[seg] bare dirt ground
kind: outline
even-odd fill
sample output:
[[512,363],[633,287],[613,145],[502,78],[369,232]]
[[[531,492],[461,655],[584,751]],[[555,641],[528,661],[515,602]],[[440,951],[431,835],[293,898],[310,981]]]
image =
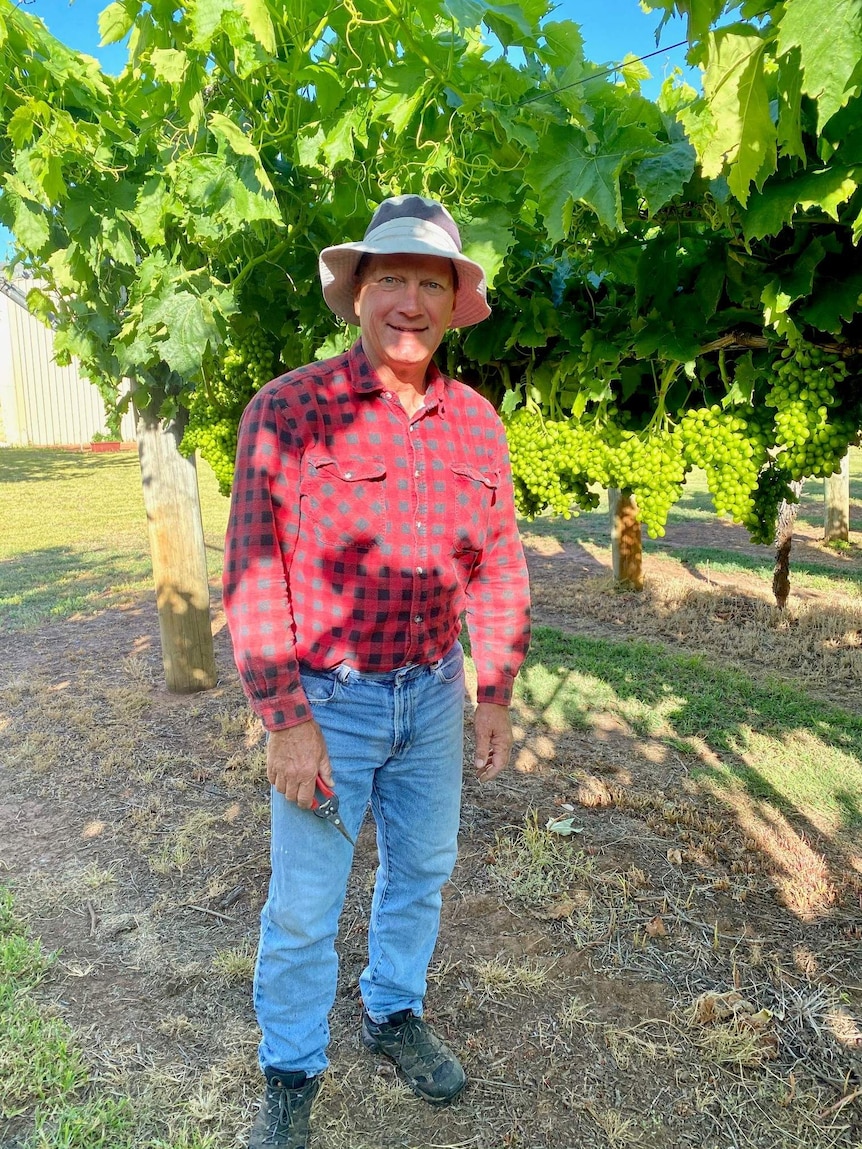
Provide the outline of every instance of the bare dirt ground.
[[[446,892],[441,936],[431,974],[426,1014],[462,1054],[471,1082],[461,1102],[432,1112],[358,1045],[359,979],[376,854],[371,826],[362,831],[340,935],[341,979],[332,1021],[332,1066],[315,1109],[315,1149],[567,1149],[575,1146],[843,1147],[862,1146],[862,867],[858,839],[758,808],[742,794],[722,799],[693,777],[691,755],[600,716],[587,728],[563,728],[522,703],[517,710],[518,761],[503,779],[481,788],[466,774],[459,866]],[[0,880],[11,886],[33,932],[59,954],[42,993],[75,1031],[99,1087],[138,1098],[153,1138],[189,1122],[214,1133],[218,1146],[241,1146],[260,1087],[249,976],[268,873],[268,815],[261,731],[246,711],[219,610],[214,611],[220,686],[203,696],[171,697],[162,686],[155,607],[148,603],[0,637]],[[703,650],[754,675],[778,672],[842,705],[859,708],[859,601],[818,590],[795,595],[795,613],[776,623],[766,584],[754,577],[722,576],[655,556],[646,558],[647,588],[641,596],[611,593],[606,549],[528,534],[537,622],[593,638],[641,638],[681,650]],[[28,1115],[0,1122],[0,1147],[14,1149],[33,1127]],[[824,551],[802,532],[796,552],[839,572],[846,558]],[[745,536],[716,523],[713,545],[746,547]],[[568,838],[544,832],[548,819],[570,816],[577,832]],[[685,526],[674,529],[674,543],[692,545]]]

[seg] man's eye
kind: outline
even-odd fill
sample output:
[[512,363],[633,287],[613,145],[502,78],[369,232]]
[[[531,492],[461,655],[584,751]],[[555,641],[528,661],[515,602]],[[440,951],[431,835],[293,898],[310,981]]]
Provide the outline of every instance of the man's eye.
[[428,290],[436,293],[441,292],[447,290],[445,285],[435,281],[429,281],[426,285]]
[[399,282],[396,276],[382,276],[379,281],[382,285],[387,286],[394,286]]

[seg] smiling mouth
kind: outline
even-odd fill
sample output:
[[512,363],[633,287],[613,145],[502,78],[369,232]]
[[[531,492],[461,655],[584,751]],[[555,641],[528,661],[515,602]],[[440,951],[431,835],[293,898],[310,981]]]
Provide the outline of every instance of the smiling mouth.
[[387,325],[393,330],[403,333],[419,334],[428,330],[428,327],[416,328],[408,328],[391,324]]

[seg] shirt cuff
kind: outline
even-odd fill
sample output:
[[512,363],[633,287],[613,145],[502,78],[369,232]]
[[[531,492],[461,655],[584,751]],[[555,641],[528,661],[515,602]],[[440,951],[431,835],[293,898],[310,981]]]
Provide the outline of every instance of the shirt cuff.
[[303,691],[299,690],[284,699],[251,699],[251,706],[268,731],[275,731],[299,725],[313,717],[309,703]]
[[479,683],[477,687],[477,703],[488,703],[505,706],[511,706],[514,683],[514,676],[500,676],[494,683]]

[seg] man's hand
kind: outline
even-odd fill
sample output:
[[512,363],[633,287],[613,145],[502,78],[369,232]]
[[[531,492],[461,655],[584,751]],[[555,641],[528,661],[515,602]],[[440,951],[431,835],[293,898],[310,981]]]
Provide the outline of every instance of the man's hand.
[[324,737],[318,724],[312,719],[293,727],[270,732],[267,748],[267,775],[271,784],[290,801],[305,809],[312,807],[316,777],[319,773],[328,785],[332,785],[331,765]]
[[479,781],[488,781],[494,778],[508,765],[513,739],[509,707],[488,703],[479,703],[474,715],[475,753],[475,767]]

